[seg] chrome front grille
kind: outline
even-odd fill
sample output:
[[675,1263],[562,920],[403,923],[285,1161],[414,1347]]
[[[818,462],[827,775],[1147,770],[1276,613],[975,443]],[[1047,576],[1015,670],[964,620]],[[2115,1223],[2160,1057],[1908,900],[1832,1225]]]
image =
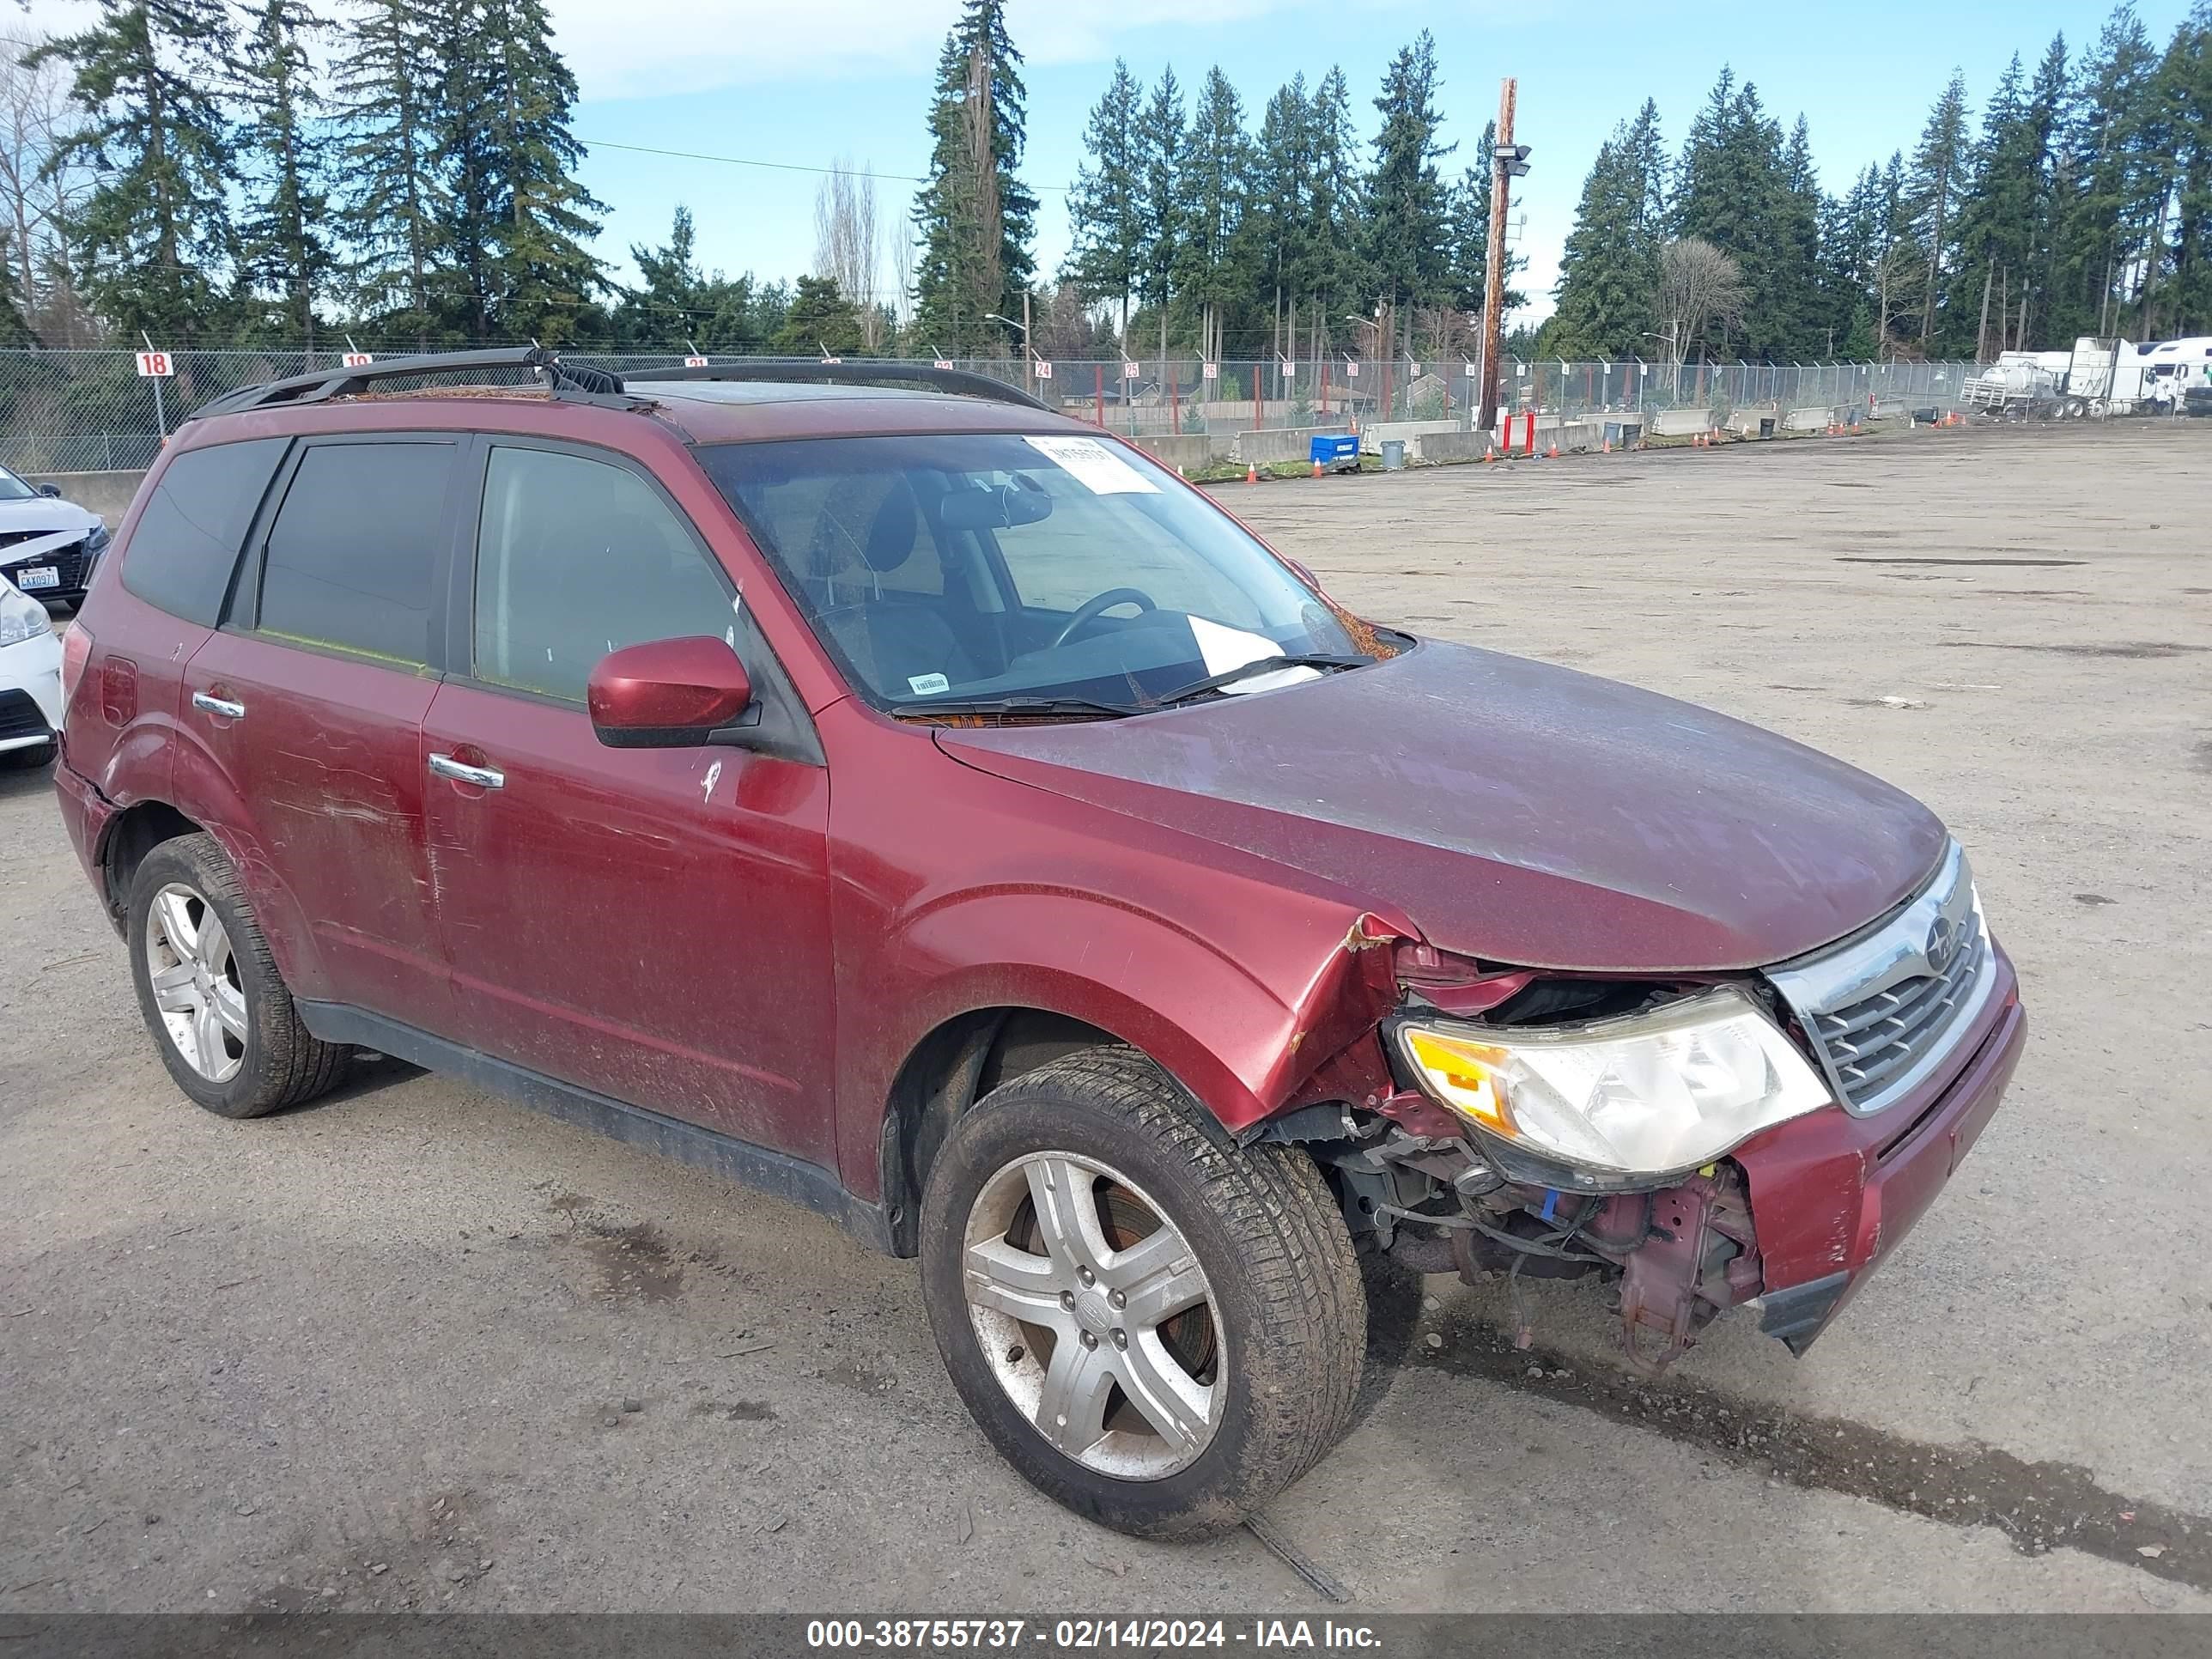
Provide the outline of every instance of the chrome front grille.
[[1963,850],[1953,842],[1933,881],[1900,910],[1867,933],[1769,970],[1767,976],[1797,1015],[1840,1102],[1859,1115],[1880,1112],[1933,1073],[1972,1024],[1990,990],[1992,951]]

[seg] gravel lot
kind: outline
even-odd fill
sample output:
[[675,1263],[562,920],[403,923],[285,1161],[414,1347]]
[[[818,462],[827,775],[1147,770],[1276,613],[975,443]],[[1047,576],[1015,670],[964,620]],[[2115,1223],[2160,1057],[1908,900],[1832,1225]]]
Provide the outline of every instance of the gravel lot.
[[[2212,422],[2189,427],[1943,433],[1224,488],[1224,500],[1369,615],[1638,682],[1773,726],[1887,776],[1930,802],[1971,848],[1989,914],[2018,960],[2036,1024],[2014,1092],[1943,1201],[1804,1361],[1733,1320],[1656,1389],[1621,1381],[1597,1294],[1536,1288],[1537,1355],[1503,1350],[1504,1297],[1444,1281],[1377,1313],[1370,1410],[1348,1443],[1278,1508],[1273,1525],[1370,1612],[1487,1608],[2212,1609],[2212,1441],[2197,1392],[2212,1370],[2206,1114],[2212,1027],[2197,991],[2212,964]],[[1036,1496],[990,1452],[943,1380],[908,1265],[869,1257],[825,1221],[396,1065],[307,1110],[240,1125],[198,1111],[170,1087],[138,1023],[118,945],[95,911],[40,775],[0,772],[0,1004],[10,1036],[0,1107],[0,1612],[279,1608],[1261,1611],[1319,1607],[1316,1594],[1250,1534],[1186,1549],[1140,1545],[1085,1526]]]

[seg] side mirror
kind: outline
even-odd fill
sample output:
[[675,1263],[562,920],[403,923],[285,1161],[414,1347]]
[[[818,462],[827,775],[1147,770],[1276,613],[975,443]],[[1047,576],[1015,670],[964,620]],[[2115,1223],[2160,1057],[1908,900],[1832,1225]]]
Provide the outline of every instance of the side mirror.
[[36,488],[39,495],[50,498],[61,498],[63,493],[59,485],[48,482],[40,483]]
[[753,705],[750,679],[734,650],[721,638],[698,636],[652,641],[613,651],[597,664],[587,682],[587,707],[599,741],[611,748],[690,747],[708,744],[718,732],[738,724]]

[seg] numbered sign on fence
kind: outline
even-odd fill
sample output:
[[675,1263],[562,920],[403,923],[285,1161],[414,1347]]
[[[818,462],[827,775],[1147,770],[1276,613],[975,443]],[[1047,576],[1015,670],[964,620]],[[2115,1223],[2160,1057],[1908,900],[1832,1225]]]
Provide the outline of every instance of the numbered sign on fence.
[[1215,381],[1218,378],[1218,364],[1212,362],[1206,362],[1202,364],[1202,379],[1206,381]]
[[951,360],[939,358],[933,360],[933,368],[939,370],[952,370],[956,366]]
[[371,366],[374,361],[372,354],[356,351],[350,351],[342,355],[342,366],[349,368],[358,368]]
[[685,356],[684,366],[688,368],[702,368],[709,366],[709,360],[706,356],[692,355]]
[[174,374],[173,355],[164,350],[145,350],[137,353],[137,374],[143,378],[167,378]]
[[1036,377],[1042,380],[1050,380],[1053,377],[1053,367],[1052,362],[1040,359],[1036,361],[1035,367]]
[[1139,363],[1133,361],[1125,360],[1121,365],[1121,377],[1126,380],[1133,380],[1140,377],[1140,368]]
[[1408,360],[1407,366],[1410,376],[1413,378],[1419,378],[1421,372],[1419,363],[1414,361]]
[[1360,366],[1358,362],[1347,361],[1346,367],[1346,378],[1358,378]]
[[1478,377],[1480,374],[1480,368],[1478,364],[1471,361],[1464,361],[1463,365],[1466,377],[1471,379]]

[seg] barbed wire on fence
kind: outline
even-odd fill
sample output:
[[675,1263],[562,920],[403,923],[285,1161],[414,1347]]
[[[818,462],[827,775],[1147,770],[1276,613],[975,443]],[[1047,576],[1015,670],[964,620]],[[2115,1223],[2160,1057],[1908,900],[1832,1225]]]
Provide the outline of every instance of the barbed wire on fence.
[[[1072,415],[1131,437],[1217,434],[1244,430],[1341,430],[1394,422],[1471,430],[1480,386],[1471,363],[1355,359],[1341,356],[1204,362],[1192,358],[1042,361],[1005,358],[959,360],[956,365],[1025,388]],[[0,349],[0,465],[32,473],[134,470],[149,466],[179,421],[214,398],[244,386],[340,365],[336,353],[225,349],[171,352],[167,377],[142,376],[136,352],[119,349],[58,350]],[[1502,413],[1647,420],[1659,410],[1705,408],[1718,425],[1754,410],[1871,409],[1885,404],[1953,410],[1978,366],[1962,362],[1777,364],[1645,363],[1632,360],[1609,362],[1511,362],[1500,363]],[[566,358],[637,379],[684,362],[685,353],[572,353]]]

